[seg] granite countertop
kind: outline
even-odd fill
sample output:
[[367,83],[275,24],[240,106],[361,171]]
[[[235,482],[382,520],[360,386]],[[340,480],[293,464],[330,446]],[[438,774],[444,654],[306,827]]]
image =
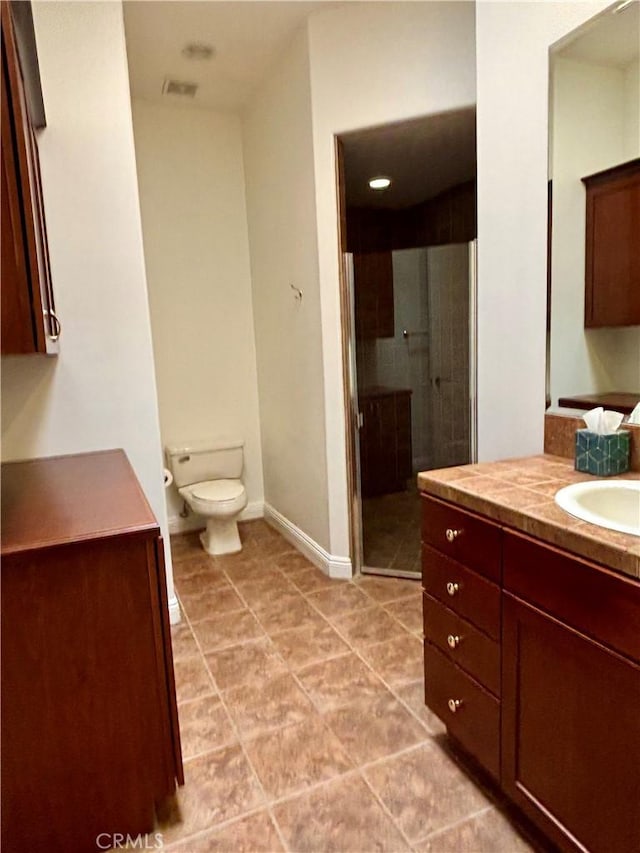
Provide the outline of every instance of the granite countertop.
[[[418,475],[418,488],[423,492],[456,504],[558,547],[631,576],[640,578],[640,538],[587,523],[570,515],[555,504],[554,495],[560,488],[573,483],[593,479],[590,475],[575,472],[572,459],[544,454],[537,456],[460,466],[423,472]],[[632,471],[614,479],[640,479],[640,473]]]

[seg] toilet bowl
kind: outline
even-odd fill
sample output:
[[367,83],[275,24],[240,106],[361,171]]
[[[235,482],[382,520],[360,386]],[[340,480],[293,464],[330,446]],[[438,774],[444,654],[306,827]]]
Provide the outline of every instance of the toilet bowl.
[[245,507],[247,503],[246,491],[241,481],[233,479],[221,479],[223,480],[206,481],[179,489],[179,493],[186,501],[193,512],[207,518],[207,527],[199,536],[205,550],[212,555],[235,553],[242,549],[237,524],[237,516]]
[[179,493],[192,512],[206,519],[206,528],[199,536],[205,551],[212,555],[237,553],[242,548],[237,525],[238,514],[247,506],[247,494],[241,479],[243,464],[243,442],[238,439],[224,439],[214,442],[200,441],[166,447],[167,460]]

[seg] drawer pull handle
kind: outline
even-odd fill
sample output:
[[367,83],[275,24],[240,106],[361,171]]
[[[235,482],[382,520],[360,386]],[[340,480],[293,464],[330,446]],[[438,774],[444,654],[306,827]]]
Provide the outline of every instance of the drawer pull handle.
[[461,638],[457,635],[449,634],[447,638],[447,643],[451,649],[455,649],[459,644]]
[[460,588],[458,582],[448,582],[446,585],[446,589],[448,594],[453,597],[458,593]]
[[453,543],[457,537],[461,536],[462,530],[449,528],[445,532],[445,536],[448,542]]
[[448,703],[448,708],[451,713],[455,714],[461,709],[462,705],[462,701],[458,699],[449,699],[447,705]]

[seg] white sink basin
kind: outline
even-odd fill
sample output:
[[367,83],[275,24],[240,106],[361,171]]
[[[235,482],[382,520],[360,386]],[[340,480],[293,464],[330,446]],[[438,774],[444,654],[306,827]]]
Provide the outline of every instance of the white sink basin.
[[618,480],[594,480],[596,481],[576,483],[561,489],[555,494],[555,502],[568,513],[587,522],[632,535],[640,536],[640,481]]

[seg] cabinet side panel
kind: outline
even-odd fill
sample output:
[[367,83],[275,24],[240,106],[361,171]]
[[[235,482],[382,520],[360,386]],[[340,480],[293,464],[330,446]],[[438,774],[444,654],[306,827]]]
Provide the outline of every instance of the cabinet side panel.
[[3,64],[6,61],[7,85],[10,93],[11,115],[14,135],[16,171],[23,217],[22,221],[30,288],[32,326],[35,334],[35,351],[43,353],[47,351],[43,308],[43,297],[47,300],[50,290],[48,279],[48,255],[43,227],[43,212],[39,202],[39,172],[36,165],[38,156],[28,115],[21,69],[16,47],[14,31],[8,4],[2,2],[2,23]]
[[2,233],[1,237],[2,259],[2,333],[1,338],[2,352],[15,354],[34,352],[36,344],[35,331],[32,327],[30,285],[22,218],[22,201],[15,146],[15,130],[13,116],[12,98],[9,86],[8,63],[3,25],[2,38],[2,115],[0,124],[2,139],[2,212],[1,219]]
[[158,606],[153,610],[158,614],[155,621],[156,641],[156,652],[159,669],[158,681],[163,705],[166,709],[165,726],[167,730],[164,751],[168,755],[170,770],[167,793],[172,794],[175,789],[175,779],[180,785],[184,785],[184,779],[176,695],[166,584],[163,541],[160,537],[150,544],[150,581],[155,587],[158,598]]
[[162,739],[157,696],[154,637],[147,568],[147,542],[141,537],[125,537],[5,557],[2,568],[2,732],[3,778],[2,803],[3,842],[13,851],[94,849],[99,832],[137,833],[152,830],[154,810],[153,779],[157,776],[158,746]]

